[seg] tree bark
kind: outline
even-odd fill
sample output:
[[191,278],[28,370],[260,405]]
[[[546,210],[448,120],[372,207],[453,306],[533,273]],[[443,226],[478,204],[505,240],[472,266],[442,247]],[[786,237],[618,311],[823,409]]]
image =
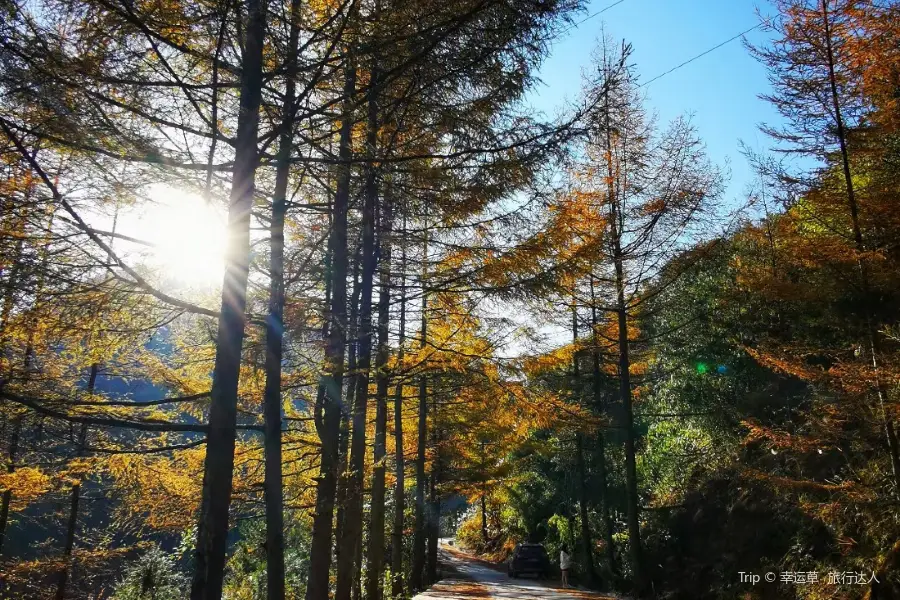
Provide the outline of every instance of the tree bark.
[[480,503],[481,513],[481,525],[482,541],[486,543],[488,539],[487,521],[486,506],[486,496],[484,490],[481,495]]
[[414,593],[423,589],[426,537],[425,504],[426,478],[425,470],[426,454],[427,419],[427,376],[421,375],[419,382],[419,399],[417,437],[416,477],[415,514],[415,526],[413,544],[412,569],[410,580],[410,587]]
[[[350,457],[350,470],[347,500],[347,514],[340,542],[341,550],[338,565],[335,600],[350,600],[356,571],[354,560],[359,553],[362,537],[362,494],[366,447],[366,424],[368,404],[372,341],[372,300],[374,273],[376,268],[375,237],[376,204],[378,192],[377,172],[374,163],[370,162],[367,168],[362,221],[362,270],[360,286],[360,297],[356,391],[353,409]],[[375,159],[378,127],[378,118],[376,74],[377,69],[372,69],[373,84],[369,86],[366,146],[368,158]]]
[[[321,339],[328,340],[330,335],[330,314],[332,271],[332,237],[330,234],[323,262],[324,291],[323,304],[323,321],[321,327]],[[315,402],[313,409],[313,421],[317,434],[321,439],[324,434],[324,408],[326,393],[324,378],[320,378],[317,388]],[[332,203],[328,201],[329,220],[329,232],[331,229]]]
[[617,291],[617,303],[620,395],[623,407],[623,426],[625,434],[626,489],[627,505],[627,520],[632,561],[632,571],[635,594],[639,596],[644,592],[644,570],[639,515],[639,501],[637,485],[636,460],[636,447],[630,376],[630,360],[627,324],[627,305],[625,299],[624,268],[621,251],[621,244],[618,235],[614,234],[615,254],[615,275]]
[[[70,563],[73,550],[76,533],[80,500],[80,483],[76,483],[72,487],[70,495],[70,507],[63,552],[63,564],[59,576],[55,596],[56,600],[63,600],[65,597],[65,592],[69,576],[69,572],[71,567]],[[80,430],[79,438],[83,440],[86,435],[87,428],[87,424],[82,424]]]
[[[405,467],[403,425],[403,393],[404,385],[402,372],[396,384],[394,403],[395,472],[394,511],[392,538],[391,576],[392,580],[392,596],[396,599],[403,595],[403,549],[405,505]],[[404,214],[401,242],[402,247],[400,271],[400,287],[401,291],[397,362],[402,370],[404,355],[407,295],[406,290],[406,218]]]
[[[11,231],[15,231],[18,237],[15,247],[4,290],[3,305],[0,311],[0,357],[5,356],[9,333],[7,327],[9,319],[16,304],[16,294],[18,287],[19,274],[21,269],[24,244],[26,238],[24,225],[28,211],[28,204],[31,198],[31,190],[32,186],[28,186],[24,197],[25,205],[21,214],[17,214],[13,206],[8,207],[9,222],[2,224]],[[10,362],[10,372],[4,377],[11,377],[13,369]],[[0,268],[0,276],[4,275],[4,269]],[[2,536],[3,529],[0,527],[0,536]],[[0,544],[0,550],[2,550],[2,544]]]
[[285,300],[284,277],[284,230],[287,207],[287,188],[290,169],[290,158],[296,94],[295,85],[297,66],[296,56],[299,40],[299,27],[298,22],[301,0],[291,0],[291,19],[286,70],[285,96],[276,166],[276,176],[270,227],[270,281],[268,315],[266,322],[266,342],[264,403],[264,445],[265,461],[264,484],[266,527],[267,600],[283,600],[285,595],[284,533],[283,518],[282,427],[282,396],[281,391]]
[[[13,421],[8,452],[8,458],[7,473],[15,473],[17,456],[22,423],[22,416],[16,416]],[[2,555],[2,551],[5,540],[8,521],[9,511],[12,495],[12,489],[7,489],[3,493],[0,503],[0,555]]]
[[353,289],[349,302],[350,312],[347,330],[349,344],[348,348],[346,390],[344,406],[341,412],[338,458],[337,503],[337,512],[335,524],[335,557],[340,571],[345,549],[342,544],[348,509],[348,490],[352,483],[349,468],[349,451],[351,430],[350,415],[347,409],[354,406],[358,374],[357,363],[358,347],[360,280],[361,245],[358,245],[353,264]]
[[389,335],[392,245],[392,198],[386,192],[383,196],[380,227],[378,264],[380,264],[378,312],[378,344],[375,367],[376,379],[376,413],[374,439],[372,495],[366,576],[366,592],[365,596],[367,600],[381,600],[384,558],[385,508],[385,474],[387,411],[387,400],[389,389],[389,375],[387,371],[389,356]]
[[612,133],[610,117],[609,89],[608,85],[604,93],[606,130],[607,172],[610,235],[612,248],[616,294],[615,312],[617,317],[618,335],[617,341],[619,358],[619,393],[622,406],[622,427],[625,437],[626,497],[627,522],[632,563],[632,578],[635,596],[641,597],[645,589],[643,556],[640,527],[639,500],[637,486],[636,459],[636,449],[630,375],[630,360],[627,324],[628,316],[628,307],[625,294],[626,283],[622,243],[623,227],[620,201],[613,184],[614,179]]
[[[610,503],[608,487],[608,477],[606,459],[606,442],[604,430],[600,429],[597,434],[597,463],[599,494],[602,505],[602,515],[604,526],[604,538],[607,550],[607,558],[609,570],[614,576],[618,576],[620,572],[613,538],[614,526],[610,508]],[[593,336],[592,367],[592,382],[595,409],[599,415],[604,412],[604,405],[601,384],[602,373],[600,366],[599,341],[597,329],[599,324],[598,320],[593,275],[590,282]]]
[[[0,356],[6,353],[7,334],[7,326],[10,316],[15,305],[15,294],[22,262],[22,255],[25,237],[24,232],[25,215],[18,215],[17,229],[20,236],[16,244],[13,263],[10,269],[4,292],[4,301],[2,311],[0,315]],[[8,458],[7,473],[15,473],[23,418],[21,414],[14,417],[12,421],[12,428],[8,450]],[[12,496],[12,489],[7,489],[3,493],[0,503],[0,557],[4,546]],[[28,374],[29,360],[33,331],[29,335],[29,340],[25,355],[26,377]],[[32,186],[28,186],[24,200],[28,202],[31,198]],[[15,370],[10,360],[9,371],[4,377],[11,377]],[[42,267],[46,262],[46,243],[42,260]],[[43,286],[42,279],[38,286],[39,293]],[[48,227],[52,226],[52,216]],[[13,218],[12,211],[9,218]]]
[[875,376],[875,390],[879,401],[891,462],[894,481],[895,495],[900,496],[900,445],[897,438],[893,421],[884,408],[886,393],[880,380],[879,367],[880,368],[878,335],[874,323],[871,306],[872,298],[872,291],[863,255],[865,248],[859,217],[859,210],[852,177],[846,133],[835,73],[835,63],[828,6],[828,0],[821,1],[828,64],[830,91],[835,117],[836,133],[838,140],[855,244],[857,252],[857,265],[860,277],[860,283],[864,297],[864,305],[866,324],[866,333],[871,362]]
[[[426,458],[427,415],[428,411],[427,400],[428,379],[424,372],[419,379],[416,474],[415,523],[413,546],[412,567],[410,581],[410,587],[414,593],[423,590],[426,543],[426,530],[427,526],[425,510],[426,478],[425,468]],[[423,256],[421,335],[420,348],[424,350],[427,344],[427,294],[426,290],[428,246],[427,232],[426,228]]]
[[[429,586],[437,581],[437,555],[439,532],[440,510],[440,499],[438,493],[441,466],[440,455],[440,449],[437,426],[433,422],[432,429],[432,436],[435,455],[430,478],[429,502],[427,512],[428,542],[426,566],[426,581]],[[436,400],[432,394],[432,419],[434,420],[437,414]]]
[[347,240],[347,209],[349,197],[350,163],[352,156],[352,143],[353,109],[356,84],[356,66],[351,53],[345,66],[344,101],[339,147],[340,166],[334,203],[331,236],[332,276],[329,336],[325,351],[326,372],[323,378],[324,390],[322,428],[322,451],[311,542],[309,571],[306,600],[328,600],[330,575],[335,492],[337,473],[344,353],[347,320],[346,314]]
[[[55,596],[56,600],[64,600],[66,587],[69,579],[70,563],[77,531],[77,526],[80,498],[80,482],[73,484],[70,497],[70,509],[65,538],[63,556],[63,565],[60,572]],[[80,456],[84,451],[87,435],[87,424],[83,423],[81,426],[77,443],[76,456]],[[98,363],[92,363],[87,388],[88,395],[94,393],[99,367]]]
[[581,533],[583,551],[585,558],[585,568],[588,585],[594,585],[596,578],[593,551],[593,538],[589,520],[587,480],[587,476],[584,453],[584,435],[579,432],[576,437],[576,458],[579,482]]
[[227,545],[236,435],[237,395],[245,326],[245,315],[250,254],[250,215],[254,200],[255,174],[258,164],[257,138],[262,82],[262,64],[266,17],[266,0],[247,0],[247,17],[246,36],[241,74],[241,91],[233,177],[228,218],[228,245],[219,319],[209,415],[209,427],[195,557],[195,570],[191,593],[192,600],[219,600],[222,595]]
[[[585,560],[585,567],[588,584],[594,584],[595,575],[592,535],[590,528],[586,482],[587,476],[583,447],[584,443],[583,434],[579,431],[576,435],[576,468],[578,476],[578,488],[581,525],[581,534],[582,548]],[[578,399],[580,392],[580,370],[576,351],[573,355],[572,364],[572,373],[573,377],[572,390],[574,396]],[[572,330],[573,342],[577,349],[578,335],[578,323],[577,306],[573,297],[572,316]]]
[[360,542],[356,545],[354,561],[354,573],[352,591],[352,600],[362,600],[362,541],[360,538]]

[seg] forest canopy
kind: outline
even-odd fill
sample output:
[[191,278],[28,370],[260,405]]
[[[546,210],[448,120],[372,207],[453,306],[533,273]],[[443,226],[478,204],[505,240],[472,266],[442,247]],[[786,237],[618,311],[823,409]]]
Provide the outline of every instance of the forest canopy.
[[[551,117],[531,106],[542,65],[558,40],[596,15],[580,0],[351,0],[325,1],[0,0],[0,598],[142,600],[374,600],[411,598],[447,575],[446,552],[485,563],[508,561],[522,543],[542,544],[555,566],[561,550],[571,555],[571,578],[585,590],[647,598],[900,599],[900,303],[900,4],[891,0],[774,0],[756,26],[767,38],[744,48],[766,70],[775,121],[761,125],[769,146],[744,153],[754,178],[743,197],[731,198],[727,162],[710,151],[691,113],[664,120],[655,113],[632,46],[608,24],[585,55],[579,93]],[[758,586],[741,573],[780,573]]]

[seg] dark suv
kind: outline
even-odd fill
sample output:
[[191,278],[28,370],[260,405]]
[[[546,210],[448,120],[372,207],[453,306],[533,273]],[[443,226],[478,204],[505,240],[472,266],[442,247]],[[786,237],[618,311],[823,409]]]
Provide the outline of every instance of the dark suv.
[[524,573],[532,573],[539,577],[549,577],[551,568],[550,561],[545,548],[542,544],[530,543],[526,543],[517,545],[510,560],[508,571],[509,575],[514,578]]

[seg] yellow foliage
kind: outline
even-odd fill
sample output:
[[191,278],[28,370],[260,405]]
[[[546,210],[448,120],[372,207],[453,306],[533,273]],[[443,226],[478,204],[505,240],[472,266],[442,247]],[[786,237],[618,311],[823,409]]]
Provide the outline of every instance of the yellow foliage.
[[12,492],[11,510],[18,512],[51,490],[53,486],[53,478],[41,470],[33,467],[21,467],[10,473],[0,473],[0,491],[4,492],[8,490]]

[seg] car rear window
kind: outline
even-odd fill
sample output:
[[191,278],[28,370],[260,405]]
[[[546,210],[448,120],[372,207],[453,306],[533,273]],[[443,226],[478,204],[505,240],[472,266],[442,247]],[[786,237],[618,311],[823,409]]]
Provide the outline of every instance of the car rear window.
[[519,556],[523,558],[538,558],[546,556],[546,552],[544,548],[540,546],[522,546],[519,552]]

